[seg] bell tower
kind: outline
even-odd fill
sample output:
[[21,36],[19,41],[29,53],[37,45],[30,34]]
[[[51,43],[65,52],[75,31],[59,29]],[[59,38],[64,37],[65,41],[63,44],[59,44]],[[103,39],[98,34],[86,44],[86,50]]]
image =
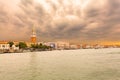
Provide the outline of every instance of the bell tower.
[[32,43],[36,43],[37,41],[35,28],[33,25],[32,30],[31,41]]

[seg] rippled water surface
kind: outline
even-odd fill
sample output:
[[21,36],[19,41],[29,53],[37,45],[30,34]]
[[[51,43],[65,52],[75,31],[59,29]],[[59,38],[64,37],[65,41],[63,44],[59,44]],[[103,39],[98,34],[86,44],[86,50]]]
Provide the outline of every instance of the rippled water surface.
[[79,50],[61,51],[54,51],[48,52],[50,51],[44,52],[29,53],[13,54],[0,54],[0,80],[120,80],[120,49],[89,49],[87,50]]

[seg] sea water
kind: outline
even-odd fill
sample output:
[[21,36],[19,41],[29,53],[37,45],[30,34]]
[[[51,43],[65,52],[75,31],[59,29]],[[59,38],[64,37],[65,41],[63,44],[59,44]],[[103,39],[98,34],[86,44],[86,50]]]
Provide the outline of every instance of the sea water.
[[107,49],[87,49],[73,50],[49,51],[44,52],[22,53],[10,54],[12,53],[6,54],[0,54],[0,80],[120,80],[120,49],[118,48],[111,48]]

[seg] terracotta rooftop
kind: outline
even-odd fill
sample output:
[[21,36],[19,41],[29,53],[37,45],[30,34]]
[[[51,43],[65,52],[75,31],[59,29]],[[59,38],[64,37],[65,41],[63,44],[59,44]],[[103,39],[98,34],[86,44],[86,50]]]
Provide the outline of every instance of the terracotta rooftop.
[[4,41],[0,41],[0,44],[7,44],[9,42]]

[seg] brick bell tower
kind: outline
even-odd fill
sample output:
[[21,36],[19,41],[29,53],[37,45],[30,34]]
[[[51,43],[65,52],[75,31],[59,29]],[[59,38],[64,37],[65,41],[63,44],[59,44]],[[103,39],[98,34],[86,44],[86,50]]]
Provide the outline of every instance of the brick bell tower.
[[34,26],[32,29],[31,41],[32,43],[36,43],[37,41],[36,33],[35,28]]

